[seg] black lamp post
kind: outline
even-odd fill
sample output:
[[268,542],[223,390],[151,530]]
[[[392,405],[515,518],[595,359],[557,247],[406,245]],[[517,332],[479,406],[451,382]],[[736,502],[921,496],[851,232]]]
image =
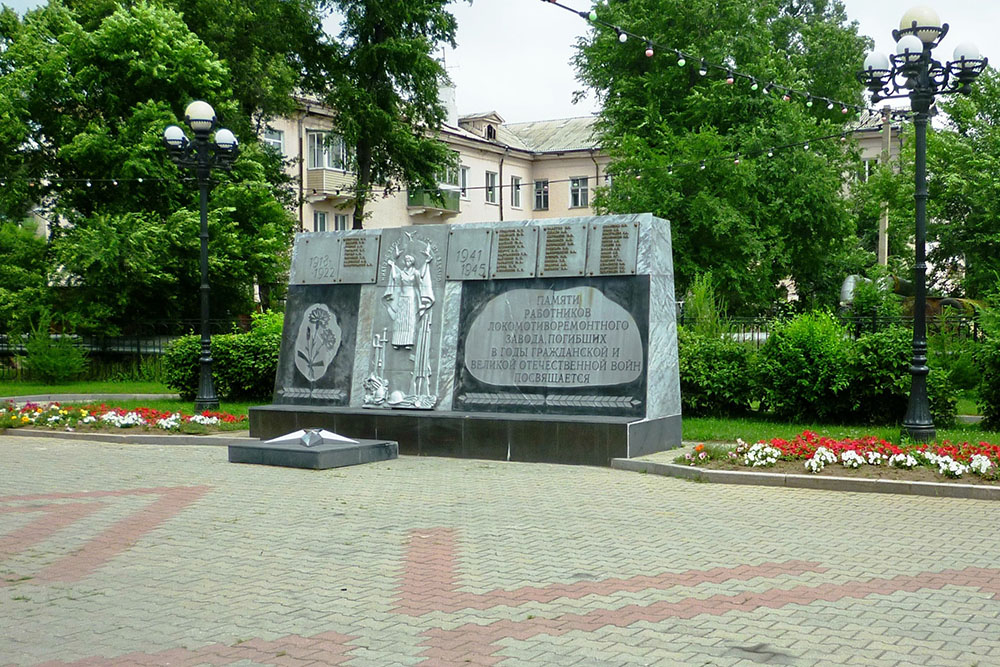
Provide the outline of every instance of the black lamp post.
[[220,406],[212,381],[211,336],[209,318],[208,239],[207,206],[212,167],[229,171],[238,153],[238,141],[230,130],[222,128],[215,131],[214,142],[210,137],[217,124],[215,112],[209,104],[203,101],[194,101],[185,109],[185,121],[194,133],[194,141],[189,140],[183,129],[175,125],[168,126],[163,133],[163,141],[169,149],[170,157],[180,166],[192,169],[195,173],[200,191],[200,229],[201,252],[200,260],[201,276],[200,294],[201,318],[201,346],[199,387],[195,403],[195,411],[214,410]]
[[913,353],[910,370],[912,378],[908,408],[903,423],[904,431],[916,442],[931,442],[936,435],[929,408],[927,392],[926,287],[926,262],[925,253],[927,188],[926,177],[926,130],[935,96],[941,94],[970,93],[971,84],[987,65],[976,46],[970,43],[963,43],[956,47],[953,60],[943,64],[932,57],[932,51],[947,34],[949,26],[941,23],[935,11],[922,5],[906,12],[893,36],[897,42],[897,53],[891,57],[876,51],[868,55],[858,78],[871,91],[873,104],[886,99],[909,98],[914,116],[915,136],[915,195],[916,213],[914,282],[915,286]]

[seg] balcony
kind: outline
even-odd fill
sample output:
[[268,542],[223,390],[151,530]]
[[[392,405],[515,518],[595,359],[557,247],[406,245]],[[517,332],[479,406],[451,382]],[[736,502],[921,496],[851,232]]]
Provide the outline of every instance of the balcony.
[[460,210],[460,198],[458,189],[448,189],[444,187],[437,191],[429,191],[421,189],[415,189],[407,193],[407,205],[408,213],[411,217],[423,215],[430,217],[450,217],[458,214]]

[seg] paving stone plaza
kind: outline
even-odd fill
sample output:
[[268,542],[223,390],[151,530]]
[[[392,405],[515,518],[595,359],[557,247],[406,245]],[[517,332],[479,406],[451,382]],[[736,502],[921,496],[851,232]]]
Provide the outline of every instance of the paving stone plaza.
[[993,520],[997,505],[984,501],[704,484],[596,467],[410,457],[324,472],[227,463],[225,447],[119,445],[0,435],[0,665],[431,665],[480,664],[533,665],[999,665],[1000,541]]

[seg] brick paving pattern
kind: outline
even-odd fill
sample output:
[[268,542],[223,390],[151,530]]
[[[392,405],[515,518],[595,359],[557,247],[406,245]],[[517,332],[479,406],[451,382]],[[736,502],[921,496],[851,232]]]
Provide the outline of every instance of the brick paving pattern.
[[1000,665],[1000,538],[993,524],[996,502],[705,484],[601,468],[404,457],[399,460],[338,470],[315,471],[228,464],[225,448],[131,446],[0,435],[0,665],[830,665]]

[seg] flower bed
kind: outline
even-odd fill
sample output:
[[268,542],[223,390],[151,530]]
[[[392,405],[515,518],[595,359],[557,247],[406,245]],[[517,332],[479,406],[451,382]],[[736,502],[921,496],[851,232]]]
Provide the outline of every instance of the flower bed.
[[246,416],[236,416],[226,413],[207,411],[192,415],[175,412],[168,412],[142,407],[128,410],[118,407],[110,407],[105,404],[81,406],[63,406],[57,402],[44,405],[29,402],[20,406],[8,402],[0,406],[0,428],[36,427],[69,430],[80,428],[100,429],[104,428],[121,429],[134,427],[167,431],[203,431],[207,427],[218,427],[225,424],[236,424],[246,420]]
[[755,469],[779,467],[781,471],[817,474],[829,469],[864,472],[865,476],[906,477],[899,474],[886,474],[890,471],[933,472],[934,476],[988,482],[1000,482],[1000,446],[984,442],[955,444],[948,441],[930,444],[896,445],[875,437],[837,440],[806,431],[790,441],[778,438],[751,444],[738,440],[735,446],[698,444],[693,451],[677,458],[676,462],[693,466],[750,468]]

